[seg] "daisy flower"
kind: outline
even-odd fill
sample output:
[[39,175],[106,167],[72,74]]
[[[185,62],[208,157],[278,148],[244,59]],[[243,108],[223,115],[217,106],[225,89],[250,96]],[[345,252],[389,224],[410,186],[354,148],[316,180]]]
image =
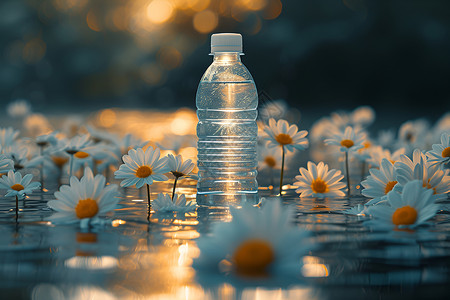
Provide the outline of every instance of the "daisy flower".
[[402,194],[400,194],[394,191],[389,192],[387,196],[387,205],[381,205],[371,206],[368,210],[368,212],[374,219],[372,223],[377,226],[394,229],[395,228],[414,228],[425,223],[426,221],[435,216],[439,208],[439,207],[435,202],[435,197],[433,197],[433,191],[422,187],[422,184],[418,179],[407,183],[404,187]]
[[308,169],[302,168],[299,169],[301,175],[294,177],[299,181],[293,184],[300,187],[295,191],[300,194],[300,197],[316,197],[320,198],[331,197],[341,197],[346,195],[341,189],[345,188],[345,183],[341,182],[344,177],[339,170],[332,169],[328,171],[328,165],[321,162],[317,165],[310,161],[307,164]]
[[201,253],[199,258],[195,260],[194,265],[199,268],[213,268],[217,270],[221,265],[230,266],[230,270],[245,276],[258,277],[278,273],[296,275],[301,271],[301,256],[307,253],[313,246],[305,240],[311,235],[308,231],[299,228],[292,223],[295,213],[293,209],[283,207],[280,201],[275,200],[266,202],[261,209],[246,205],[242,209],[230,208],[233,218],[231,223],[214,223],[211,236],[203,236],[196,241]]
[[449,169],[441,170],[435,165],[431,165],[427,160],[426,156],[418,149],[416,149],[413,154],[413,158],[412,160],[405,155],[401,155],[400,161],[395,163],[395,166],[397,177],[399,184],[396,188],[399,192],[408,182],[415,180],[421,180],[423,184],[423,187],[433,190],[434,194],[437,199],[445,199],[450,191],[450,182]]
[[352,126],[347,126],[344,132],[341,132],[328,139],[325,139],[325,144],[329,145],[333,145],[340,146],[340,152],[351,152],[360,149],[364,148],[363,142],[366,140],[366,135],[363,131],[355,130]]
[[185,195],[176,195],[172,198],[169,194],[159,193],[157,199],[153,200],[153,210],[161,212],[178,212],[185,213],[194,211],[196,209],[196,205],[191,201],[187,204],[186,201]]
[[288,121],[282,120],[276,121],[272,117],[269,121],[269,125],[264,127],[264,131],[267,135],[262,139],[268,141],[267,146],[270,148],[281,146],[282,152],[282,159],[280,181],[279,194],[281,195],[283,183],[284,166],[285,156],[285,152],[289,151],[293,152],[295,149],[302,150],[306,149],[309,144],[308,140],[305,136],[309,133],[305,130],[298,132],[298,127],[295,125],[289,125]]
[[347,183],[347,191],[349,197],[351,195],[351,191],[349,170],[348,161],[349,161],[348,157],[348,153],[364,148],[363,142],[365,141],[366,135],[363,131],[357,130],[350,126],[347,126],[344,132],[340,132],[340,133],[333,136],[332,138],[324,140],[325,144],[330,145],[335,145],[340,146],[340,151],[345,153],[345,164]]
[[389,150],[388,149],[384,149],[380,146],[373,146],[369,151],[369,158],[366,163],[368,163],[374,167],[380,167],[381,162],[384,158],[385,159],[389,160],[393,165],[396,161],[399,161],[401,155],[405,154],[405,148],[401,148],[397,150],[393,153]]
[[426,154],[428,158],[428,162],[433,166],[436,165],[445,164],[450,162],[450,134],[448,133],[442,133],[441,138],[441,143],[439,144],[433,144],[432,147],[433,150],[428,151]]
[[295,149],[302,150],[306,149],[308,146],[308,140],[305,136],[309,133],[306,130],[298,131],[298,127],[295,125],[290,125],[286,120],[280,120],[276,121],[272,117],[269,121],[269,125],[264,128],[264,131],[266,134],[265,140],[268,141],[268,147],[272,148],[276,147],[281,146],[288,151],[293,152]]
[[145,183],[147,187],[148,208],[151,207],[149,186],[153,184],[154,181],[165,181],[169,179],[163,174],[168,172],[167,157],[160,158],[160,151],[158,148],[154,149],[152,147],[148,147],[145,151],[141,148],[128,150],[128,155],[124,155],[122,159],[124,162],[114,174],[116,179],[123,179],[120,185],[126,187],[134,185],[138,188],[141,188]]
[[90,136],[87,134],[83,135],[76,136],[69,140],[64,148],[64,150],[71,156],[70,163],[69,176],[72,176],[73,165],[74,157],[80,159],[84,159],[88,157],[89,157],[89,153],[85,151],[92,145],[92,141],[90,140]]
[[360,184],[365,188],[362,190],[362,194],[367,197],[375,199],[376,200],[369,203],[371,204],[377,202],[391,191],[398,182],[394,170],[394,165],[388,159],[384,158],[381,163],[380,169],[373,168],[369,170],[370,175]]
[[40,182],[30,182],[33,178],[33,174],[27,174],[22,179],[22,175],[20,172],[16,172],[9,170],[7,175],[3,175],[0,179],[0,188],[7,189],[6,197],[13,196],[17,196],[21,199],[25,197],[25,195],[32,193],[32,191],[40,187]]
[[167,158],[160,158],[160,151],[158,148],[154,149],[152,147],[148,147],[145,151],[141,148],[128,150],[128,155],[124,155],[123,158],[124,163],[120,167],[115,173],[115,177],[118,179],[125,179],[121,182],[121,186],[126,187],[136,185],[136,188],[140,188],[145,184],[152,185],[154,181],[164,181],[169,179],[163,174],[168,171]]
[[258,166],[260,170],[268,168],[269,169],[280,169],[281,167],[281,155],[279,155],[278,149],[274,148],[268,148],[266,144],[263,145],[258,147]]
[[418,148],[425,149],[426,144],[429,131],[429,123],[425,120],[419,119],[412,121],[408,121],[404,123],[400,126],[398,135],[397,144],[397,148],[404,147],[406,149],[408,156],[414,149]]
[[78,152],[82,152],[87,148],[92,145],[92,141],[90,140],[90,136],[87,134],[83,135],[79,135],[74,137],[67,141],[67,145],[63,148],[67,153],[71,155],[75,155]]
[[52,131],[52,128],[49,121],[43,114],[38,113],[34,113],[32,114],[27,116],[24,121],[24,127],[29,135],[35,137],[41,135],[46,134]]
[[0,154],[0,174],[2,174],[14,169],[14,162],[5,155],[4,154]]
[[259,110],[259,116],[264,120],[265,120],[272,118],[279,119],[284,117],[287,113],[289,108],[288,105],[285,100],[277,100],[273,101],[270,101],[261,106]]
[[13,129],[12,127],[7,127],[9,128],[0,128],[0,146],[2,146],[3,150],[4,151],[10,147],[15,143],[15,141],[20,133],[20,131],[18,130]]
[[183,159],[181,155],[174,156],[170,153],[168,156],[168,167],[170,171],[175,177],[174,186],[173,185],[172,199],[174,196],[177,182],[180,177],[186,176],[191,173],[195,166],[191,159],[185,160],[183,163]]
[[377,144],[381,146],[382,147],[392,149],[393,146],[395,142],[395,134],[394,130],[390,129],[391,130],[382,130],[378,132]]
[[47,134],[41,135],[36,137],[36,143],[39,147],[54,146],[58,144],[58,138],[55,136],[59,133],[56,131],[54,131],[49,134]]
[[53,223],[67,223],[67,224],[80,222],[80,227],[87,227],[91,224],[100,223],[99,216],[105,215],[109,212],[114,210],[119,200],[116,196],[118,195],[117,189],[117,185],[105,185],[106,181],[104,176],[100,175],[93,176],[92,171],[86,167],[84,176],[79,180],[74,175],[70,179],[70,185],[61,186],[60,190],[54,193],[56,200],[51,200],[46,204],[57,212],[48,219]]
[[360,106],[353,111],[350,116],[351,123],[354,125],[364,126],[365,127],[371,124],[372,124],[375,119],[375,111],[369,106]]

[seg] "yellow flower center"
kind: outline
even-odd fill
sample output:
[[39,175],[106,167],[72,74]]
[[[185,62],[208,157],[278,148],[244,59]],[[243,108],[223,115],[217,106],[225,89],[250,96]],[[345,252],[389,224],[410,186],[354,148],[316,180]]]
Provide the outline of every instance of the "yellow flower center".
[[410,206],[403,206],[405,207],[397,208],[392,217],[392,221],[394,225],[409,225],[414,224],[417,219],[418,214],[415,208],[414,208]]
[[348,139],[345,139],[340,142],[341,146],[348,148],[352,147],[353,145],[354,147],[354,143],[353,141]]
[[427,182],[423,182],[423,187],[430,189],[434,190],[433,191],[433,194],[436,194],[436,188],[431,186],[430,182],[429,184],[430,180],[429,178]]
[[442,151],[442,157],[450,157],[450,147],[448,147],[446,148]]
[[392,165],[394,165],[396,161],[394,160],[388,160],[390,161]]
[[240,245],[237,248],[233,256],[233,260],[235,264],[236,268],[238,272],[247,275],[258,276],[265,275],[266,270],[269,265],[274,261],[275,255],[274,251],[269,243],[263,240],[257,239],[251,239],[245,241]]
[[271,156],[267,156],[264,161],[269,167],[274,168],[276,165],[276,160]]
[[75,153],[74,156],[79,159],[83,159],[89,157],[89,154],[85,152],[81,151],[79,151]]
[[292,143],[292,139],[290,135],[282,133],[279,133],[275,138],[276,141],[281,145],[285,145],[290,144]]
[[52,159],[55,164],[59,167],[61,168],[62,167],[68,162],[69,158],[65,157],[61,157],[53,156]]
[[153,173],[151,168],[148,166],[144,165],[139,167],[136,172],[136,176],[140,178],[145,178],[149,176]]
[[392,190],[397,183],[397,181],[390,181],[386,184],[385,188],[384,193],[387,194]]
[[11,186],[11,190],[12,189],[16,191],[20,191],[24,189],[23,185],[19,184],[15,184]]
[[183,176],[186,175],[180,172],[174,171],[170,172],[176,177],[178,178]]
[[323,180],[319,177],[315,179],[314,179],[311,184],[311,188],[314,193],[327,193],[329,190],[328,184]]
[[78,203],[75,208],[76,216],[80,219],[87,218],[91,218],[95,216],[98,212],[98,205],[96,201],[89,198],[84,200],[79,200]]

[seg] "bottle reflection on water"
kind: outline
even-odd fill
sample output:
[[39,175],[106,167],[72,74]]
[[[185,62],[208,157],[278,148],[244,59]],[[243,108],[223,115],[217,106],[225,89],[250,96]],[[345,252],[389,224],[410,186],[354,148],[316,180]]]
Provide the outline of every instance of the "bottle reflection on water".
[[240,56],[242,52],[242,38],[240,34],[214,34],[211,39],[211,51],[214,56],[214,60],[201,79],[196,95],[197,113],[199,121],[197,126],[198,144],[198,158],[199,178],[197,186],[197,204],[202,205],[210,205],[225,206],[239,204],[243,201],[250,201],[255,202],[258,197],[258,187],[256,179],[257,167],[256,147],[258,130],[256,122],[258,99],[255,84],[252,77],[246,67],[241,63]]

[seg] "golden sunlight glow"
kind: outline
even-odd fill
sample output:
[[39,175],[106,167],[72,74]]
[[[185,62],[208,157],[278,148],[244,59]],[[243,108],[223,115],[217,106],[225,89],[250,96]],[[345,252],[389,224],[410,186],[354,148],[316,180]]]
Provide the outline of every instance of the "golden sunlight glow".
[[114,227],[118,227],[120,225],[126,224],[126,221],[125,220],[117,219],[112,221],[112,226]]
[[46,44],[42,39],[38,38],[35,38],[28,41],[23,48],[22,57],[23,55],[23,60],[27,63],[35,63],[41,60],[44,56],[46,52]]
[[101,31],[100,25],[99,24],[98,19],[92,10],[90,11],[89,11],[86,17],[86,22],[89,28],[94,31]]
[[101,270],[115,268],[117,265],[118,261],[115,257],[109,256],[91,256],[85,257],[79,256],[75,256],[66,260],[64,263],[65,266],[69,268],[85,269],[94,270]]
[[210,4],[210,0],[186,0],[189,9],[190,9],[197,12],[205,10]]
[[116,114],[112,109],[105,109],[103,110],[102,110],[98,117],[99,119],[100,125],[107,128],[111,127],[115,124],[117,119]]
[[261,10],[268,4],[268,0],[245,0],[240,3],[247,8],[247,9],[255,11]]
[[280,0],[271,0],[267,7],[265,8],[263,16],[264,19],[269,20],[275,19],[281,14],[282,10],[282,4]]
[[217,27],[218,23],[218,17],[216,13],[210,10],[206,10],[198,12],[195,16],[194,15],[193,24],[194,28],[200,33],[208,33],[212,31]]
[[166,22],[172,17],[174,10],[173,6],[172,5],[169,1],[165,0],[153,0],[147,7],[147,15],[150,21],[156,24],[161,24]]
[[196,114],[189,110],[184,109],[180,109],[175,113],[175,117],[170,124],[170,128],[173,134],[179,135],[194,134],[196,126],[197,120]]
[[329,271],[327,266],[321,263],[320,259],[316,257],[310,256],[306,256],[302,259],[304,264],[301,270],[303,276],[306,277],[328,277],[329,275]]

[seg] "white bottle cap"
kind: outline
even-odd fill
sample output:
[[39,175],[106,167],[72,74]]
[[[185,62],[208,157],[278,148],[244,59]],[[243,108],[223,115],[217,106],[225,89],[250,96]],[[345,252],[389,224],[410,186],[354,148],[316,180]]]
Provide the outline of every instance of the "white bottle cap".
[[233,33],[221,33],[217,34],[213,34],[211,37],[211,53],[222,52],[237,52],[242,53],[242,36],[241,34]]

